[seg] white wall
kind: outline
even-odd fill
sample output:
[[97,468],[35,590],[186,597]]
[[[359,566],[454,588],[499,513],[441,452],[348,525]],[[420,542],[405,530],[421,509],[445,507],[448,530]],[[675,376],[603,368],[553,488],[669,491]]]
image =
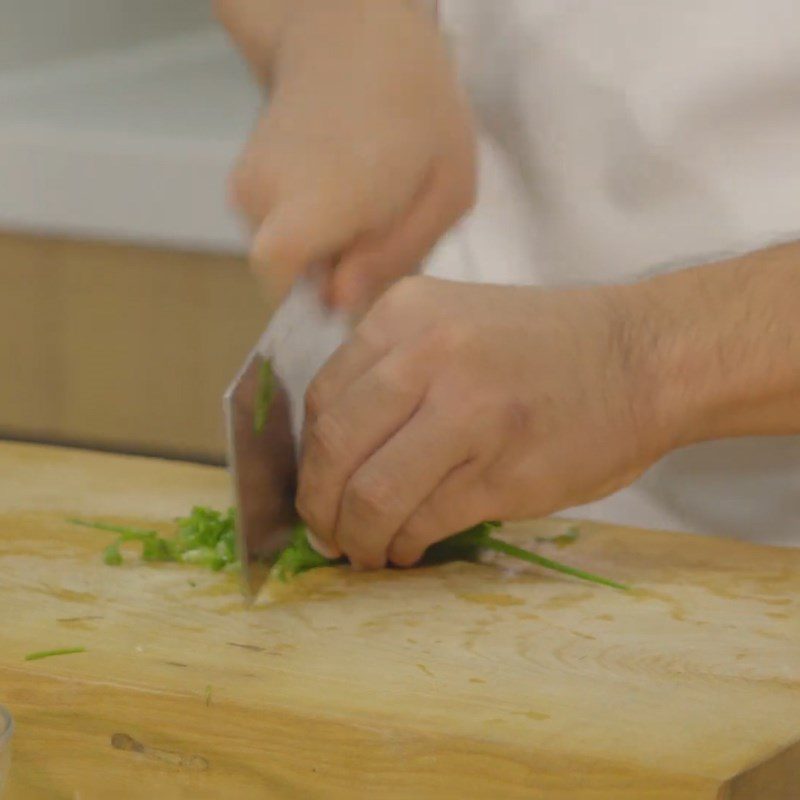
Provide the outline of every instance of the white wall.
[[128,45],[144,39],[169,36],[183,30],[190,30],[208,22],[211,17],[210,0],[0,0],[0,70],[19,67],[28,67],[42,62],[97,50]]
[[261,98],[244,65],[220,27],[211,23],[211,0],[0,0],[0,228],[103,238],[116,238],[184,247],[242,252],[245,247],[241,226],[227,205],[226,183],[229,169],[254,120]]

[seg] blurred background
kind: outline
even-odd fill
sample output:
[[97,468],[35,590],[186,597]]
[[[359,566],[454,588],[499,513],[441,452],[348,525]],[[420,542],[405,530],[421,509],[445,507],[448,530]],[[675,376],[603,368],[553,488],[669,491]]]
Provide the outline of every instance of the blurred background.
[[212,461],[224,459],[221,392],[263,326],[264,308],[244,262],[245,242],[240,225],[227,205],[227,173],[255,116],[260,98],[240,61],[211,17],[210,3],[193,0],[0,0],[0,436]]

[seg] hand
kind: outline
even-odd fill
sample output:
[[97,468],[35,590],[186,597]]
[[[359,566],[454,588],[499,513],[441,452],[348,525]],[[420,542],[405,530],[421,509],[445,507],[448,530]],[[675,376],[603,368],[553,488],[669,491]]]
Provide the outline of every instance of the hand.
[[[251,261],[273,302],[283,298],[294,279],[316,261],[331,265],[324,293],[327,303],[356,311],[364,309],[391,281],[413,272],[442,234],[472,205],[475,188],[474,137],[470,116],[439,33],[428,14],[404,0],[307,0],[290,3],[278,31],[270,27],[275,59],[268,111],[258,122],[231,178],[233,199],[255,232]],[[237,25],[237,4],[228,0],[219,10],[228,9],[227,24],[252,62],[259,63],[254,22],[258,17],[253,2],[238,2],[250,23]]]
[[388,561],[403,567],[415,563],[431,543],[483,520],[537,517],[599,498],[629,483],[671,446],[649,390],[657,382],[648,380],[637,352],[638,324],[628,309],[627,290],[611,288],[560,290],[475,285],[410,277],[391,288],[360,323],[351,341],[341,347],[313,381],[307,396],[307,415],[299,482],[298,508],[325,551],[345,554],[358,566],[378,569]]

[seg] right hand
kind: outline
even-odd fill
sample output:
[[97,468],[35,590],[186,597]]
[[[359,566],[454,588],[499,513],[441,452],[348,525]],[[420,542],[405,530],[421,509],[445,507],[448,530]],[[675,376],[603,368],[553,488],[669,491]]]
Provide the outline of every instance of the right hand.
[[252,264],[272,303],[282,300],[296,277],[314,263],[329,264],[323,299],[330,305],[361,312],[394,280],[413,272],[442,235],[472,206],[475,189],[475,138],[469,112],[435,22],[427,13],[403,0],[294,0],[287,8],[276,44],[268,112],[259,120],[232,175],[232,197],[253,228]]

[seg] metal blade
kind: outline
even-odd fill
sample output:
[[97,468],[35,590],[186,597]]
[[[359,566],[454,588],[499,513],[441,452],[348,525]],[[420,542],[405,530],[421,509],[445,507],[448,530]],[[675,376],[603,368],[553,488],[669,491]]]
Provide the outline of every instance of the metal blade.
[[[246,598],[252,600],[268,575],[269,561],[286,543],[297,517],[294,507],[297,466],[297,445],[303,421],[303,395],[311,378],[348,334],[348,321],[344,315],[330,312],[321,305],[318,283],[311,277],[298,281],[285,301],[275,313],[262,337],[225,394],[224,401],[227,429],[229,463],[234,485],[237,516],[237,538],[243,589]],[[268,359],[270,363],[274,391],[263,428],[258,432],[254,423],[261,368]]]
[[246,598],[253,600],[267,576],[270,558],[285,545],[296,517],[294,506],[296,471],[295,447],[291,429],[288,393],[280,380],[274,373],[275,389],[264,428],[258,433],[255,426],[255,407],[260,373],[266,357],[257,351],[250,355],[242,371],[225,395],[224,403],[228,436],[229,461],[236,499],[237,543],[241,571],[242,589]]

